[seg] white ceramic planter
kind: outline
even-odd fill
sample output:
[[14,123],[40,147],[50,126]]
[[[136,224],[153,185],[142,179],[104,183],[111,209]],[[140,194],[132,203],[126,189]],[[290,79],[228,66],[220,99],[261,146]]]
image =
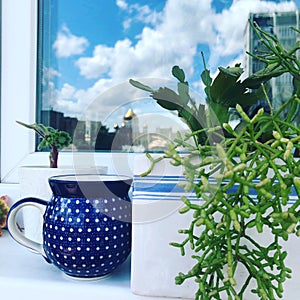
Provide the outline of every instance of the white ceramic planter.
[[[133,228],[131,265],[131,288],[133,293],[141,295],[163,297],[177,297],[185,299],[194,299],[197,286],[193,279],[187,280],[181,285],[175,285],[175,278],[179,272],[186,273],[194,265],[195,261],[190,258],[190,253],[187,252],[185,257],[181,256],[179,249],[169,245],[170,242],[182,242],[183,236],[178,233],[178,229],[188,228],[191,217],[191,213],[181,214],[178,213],[178,209],[183,206],[180,197],[181,194],[172,184],[178,183],[182,180],[180,168],[171,166],[167,161],[160,162],[154,169],[150,177],[140,178],[138,175],[148,169],[149,162],[146,157],[141,156],[136,158],[134,165],[134,169],[133,214]],[[298,299],[299,287],[298,281],[300,277],[300,258],[298,249],[300,246],[300,239],[292,235],[287,242],[283,242],[285,248],[288,252],[288,257],[286,261],[287,266],[293,269],[292,279],[286,281],[284,285],[284,294],[283,299]],[[258,234],[254,232],[254,237],[257,241],[268,244],[270,240],[270,233]],[[246,276],[244,270],[239,269],[236,278],[238,285],[244,281]],[[257,299],[253,294],[249,292],[245,296],[243,300],[252,300]],[[162,184],[162,188],[166,190],[158,193],[155,184]],[[168,182],[161,176],[171,176]],[[194,196],[190,194],[190,199]],[[143,186],[146,182],[146,188]],[[171,192],[167,191],[171,188]]]
[[[74,169],[73,167],[66,167],[52,168],[41,166],[23,166],[19,168],[20,195],[20,199],[21,198],[33,197],[45,200],[50,200],[52,193],[48,181],[50,177],[58,175],[75,174],[84,174],[99,173],[103,174],[107,173],[107,167],[91,167],[83,168],[83,167]],[[22,227],[24,227],[24,232],[25,236],[37,242],[42,243],[42,216],[39,211],[35,208],[31,207],[26,207],[22,209]]]

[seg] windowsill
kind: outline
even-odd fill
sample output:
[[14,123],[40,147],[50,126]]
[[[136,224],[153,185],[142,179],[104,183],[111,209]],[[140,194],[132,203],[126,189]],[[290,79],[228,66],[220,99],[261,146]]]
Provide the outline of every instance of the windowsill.
[[8,232],[4,230],[3,235],[0,239],[0,281],[1,299],[18,299],[29,300],[43,299],[41,300],[66,299],[78,300],[87,299],[96,299],[115,300],[119,299],[126,300],[130,299],[135,300],[148,300],[170,299],[172,298],[147,297],[135,295],[130,291],[130,258],[107,278],[101,280],[91,281],[78,281],[65,277],[62,272],[46,262],[41,256],[30,251],[15,242],[10,236]]
[[[145,153],[128,153],[116,152],[118,153],[108,152],[99,153],[91,152],[67,152],[61,151],[59,159],[59,166],[76,167],[74,168],[89,167],[107,167],[107,174],[115,174],[131,176],[133,175],[133,162],[135,156],[145,156]],[[19,166],[47,166],[48,160],[48,152],[34,152],[29,155],[8,174],[2,182],[0,182],[0,195],[9,195],[11,205],[20,199],[19,172]]]
[[[83,152],[61,151],[59,155],[58,165],[62,167],[68,166],[77,168],[103,166],[107,167],[107,172],[111,174],[129,175],[129,176],[133,174],[133,160],[135,156],[145,155],[145,153],[112,152],[87,152]],[[2,182],[7,183],[19,183],[19,167],[24,166],[48,166],[49,160],[49,152],[34,152],[27,155],[16,165],[12,169],[9,168],[5,171],[4,169],[2,176]]]

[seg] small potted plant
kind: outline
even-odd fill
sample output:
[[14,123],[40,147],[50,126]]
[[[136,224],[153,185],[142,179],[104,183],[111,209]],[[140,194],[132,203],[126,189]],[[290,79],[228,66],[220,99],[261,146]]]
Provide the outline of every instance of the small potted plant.
[[[150,175],[152,185],[143,200],[144,206],[155,190],[153,184],[159,164],[167,158],[173,167],[180,168],[181,191],[183,204],[178,215],[171,214],[152,222],[134,224],[136,216],[133,213],[133,243],[132,256],[133,292],[141,293],[140,286],[145,287],[138,278],[151,279],[151,284],[143,293],[149,295],[209,299],[261,299],[266,300],[282,298],[287,299],[296,299],[297,281],[284,291],[285,284],[295,272],[300,274],[297,262],[293,236],[300,236],[300,163],[295,155],[300,149],[300,128],[294,121],[299,108],[299,84],[300,64],[296,55],[299,45],[290,51],[285,50],[276,37],[265,32],[257,24],[251,24],[255,29],[266,49],[263,53],[251,54],[266,64],[264,69],[248,77],[243,81],[238,80],[243,70],[238,66],[231,68],[220,68],[219,73],[213,81],[206,66],[201,76],[207,97],[206,106],[196,104],[189,95],[189,86],[183,70],[177,66],[173,67],[172,74],[179,80],[177,92],[165,87],[154,89],[134,80],[129,80],[132,85],[151,93],[151,97],[160,105],[166,109],[175,111],[189,126],[191,132],[184,136],[180,135],[171,143],[164,155],[157,158],[148,154],[150,168],[142,176]],[[269,80],[287,72],[292,75],[294,86],[293,95],[275,112],[273,108],[267,90]],[[246,108],[249,104],[265,98],[269,109],[260,108],[252,115],[247,114]],[[141,200],[140,187],[143,194],[148,185],[141,185],[142,177],[136,177],[136,187],[133,198],[133,207]],[[230,109],[234,108],[240,117],[240,124],[234,128],[229,123]],[[167,199],[170,204],[178,194],[166,189],[172,185],[168,176],[165,191],[169,192]],[[171,252],[169,244],[182,253],[183,259]],[[295,261],[295,265],[287,266],[286,259],[293,255],[289,261]],[[176,269],[177,273],[169,287],[169,276],[173,276]],[[183,155],[178,149],[187,148],[187,154]],[[155,261],[161,262],[156,268]],[[176,285],[182,285],[183,289],[179,289]],[[144,237],[143,243],[138,242]]]
[[69,133],[65,131],[59,131],[50,126],[46,126],[42,124],[33,124],[29,125],[20,121],[15,121],[19,124],[35,131],[39,136],[41,140],[38,146],[38,150],[42,150],[44,148],[50,148],[49,161],[50,159],[50,168],[57,168],[58,164],[58,160],[59,150],[69,146],[71,143],[72,139]]

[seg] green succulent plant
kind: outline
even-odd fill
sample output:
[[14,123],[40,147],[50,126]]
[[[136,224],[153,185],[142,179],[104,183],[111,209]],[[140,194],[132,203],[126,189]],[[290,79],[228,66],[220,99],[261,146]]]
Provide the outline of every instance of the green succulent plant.
[[[147,155],[151,162],[151,167],[141,176],[147,176],[158,162],[166,158],[175,166],[182,166],[186,180],[182,185],[186,191],[195,193],[199,201],[193,202],[187,197],[182,198],[183,206],[178,213],[182,214],[191,213],[191,220],[187,227],[178,231],[183,237],[181,242],[170,242],[171,245],[179,249],[182,255],[186,255],[186,249],[192,249],[193,266],[187,273],[179,272],[174,282],[179,285],[192,278],[196,283],[198,288],[195,292],[195,300],[223,299],[242,300],[249,289],[252,294],[252,299],[273,300],[283,297],[283,283],[291,277],[292,270],[284,262],[289,253],[283,249],[283,243],[292,235],[300,236],[300,161],[295,155],[300,150],[300,126],[293,123],[299,112],[300,100],[300,64],[298,58],[299,43],[291,50],[286,50],[277,38],[261,29],[257,24],[250,22],[265,47],[264,51],[249,55],[265,63],[265,67],[241,81],[240,77],[243,71],[238,64],[231,68],[220,67],[218,75],[212,79],[205,65],[201,77],[205,90],[207,106],[196,104],[189,94],[189,86],[183,70],[177,66],[173,67],[172,74],[179,81],[177,91],[164,87],[154,89],[134,80],[129,80],[133,86],[150,92],[150,96],[163,108],[178,112],[178,116],[188,124],[190,132],[184,135],[179,133],[162,156],[154,159],[149,152]],[[268,96],[267,85],[272,78],[289,73],[292,77],[294,89],[290,98],[275,111]],[[269,111],[260,108],[253,116],[247,114],[246,107],[262,99],[268,103]],[[231,108],[236,109],[241,123],[233,129],[228,122]],[[255,237],[267,231],[272,241],[263,243]],[[245,280],[240,281],[237,271],[241,266],[245,271]],[[186,148],[189,154],[183,156],[179,149]],[[294,200],[289,204],[292,195]],[[298,33],[298,29],[292,28]]]
[[[204,144],[208,142],[206,132],[202,129],[216,126],[228,122],[231,115],[231,109],[235,108],[237,104],[244,108],[250,105],[254,104],[260,100],[265,98],[264,88],[260,85],[270,78],[263,76],[256,77],[251,76],[242,81],[240,78],[244,71],[238,63],[233,67],[219,67],[217,76],[213,79],[210,74],[210,72],[206,67],[204,58],[202,53],[204,68],[201,77],[202,81],[205,86],[204,91],[206,95],[206,103],[207,107],[203,104],[197,104],[192,98],[189,93],[189,84],[186,80],[184,71],[178,66],[172,67],[172,75],[179,81],[177,85],[177,92],[167,87],[162,87],[154,89],[135,80],[131,79],[129,81],[132,85],[140,89],[150,92],[150,96],[157,101],[158,104],[165,109],[172,111],[177,111],[180,118],[184,120],[192,132],[197,132],[197,140],[199,144]],[[251,89],[254,85],[257,89]]]
[[34,130],[39,136],[41,140],[38,146],[38,150],[42,150],[44,148],[50,148],[49,161],[50,159],[50,168],[57,168],[58,159],[59,151],[64,148],[70,146],[72,139],[69,133],[65,131],[59,131],[50,126],[46,126],[42,124],[32,124],[30,125],[19,121],[15,121],[19,124],[27,128]]

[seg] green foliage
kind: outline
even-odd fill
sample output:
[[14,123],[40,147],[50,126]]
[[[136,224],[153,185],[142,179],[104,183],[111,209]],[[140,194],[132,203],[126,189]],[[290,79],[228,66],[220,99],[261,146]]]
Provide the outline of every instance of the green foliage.
[[56,131],[50,131],[49,128],[47,128],[50,133],[46,134],[38,146],[39,151],[40,150],[46,147],[50,147],[54,146],[60,149],[61,149],[70,145],[71,139],[70,135],[66,132],[64,131],[60,131],[54,130]]
[[[186,77],[184,71],[179,67],[175,65],[172,69],[172,75],[179,81],[177,85],[177,92],[167,87],[161,87],[156,90],[135,80],[131,79],[129,81],[133,86],[151,93],[150,96],[157,101],[158,104],[165,109],[172,111],[177,111],[179,117],[185,121],[185,122],[193,132],[198,131],[197,140],[199,144],[203,144],[207,142],[207,136],[203,128],[212,127],[228,122],[230,115],[230,109],[235,107],[236,104],[240,104],[243,108],[265,98],[262,87],[255,90],[250,90],[249,87],[254,85],[253,81],[257,82],[257,78],[248,78],[242,82],[239,80],[244,70],[238,65],[226,68],[219,67],[219,71],[215,79],[211,79],[210,72],[206,67],[205,62],[203,57],[204,69],[201,75],[201,80],[205,86],[204,90],[206,95],[206,103],[209,108],[206,109],[204,104],[197,104],[190,95],[189,90],[189,84],[185,79]],[[260,80],[262,83],[264,80]]]
[[[192,248],[194,253],[191,257],[196,261],[194,266],[187,274],[180,273],[176,278],[176,284],[182,284],[192,277],[198,284],[199,288],[194,299],[242,299],[250,281],[254,279],[256,284],[252,291],[259,299],[270,300],[282,296],[282,285],[285,280],[291,277],[291,270],[284,264],[287,253],[283,250],[282,241],[286,241],[292,233],[300,236],[300,162],[292,154],[295,150],[300,148],[300,129],[280,119],[279,114],[273,116],[264,114],[262,109],[251,119],[243,113],[241,106],[237,108],[246,125],[241,131],[228,138],[224,138],[220,143],[210,146],[210,153],[207,155],[207,147],[196,147],[190,139],[190,135],[176,139],[164,156],[170,159],[172,164],[183,166],[187,182],[183,185],[187,191],[194,191],[200,201],[192,202],[187,198],[183,199],[184,206],[179,213],[192,213],[191,223],[188,228],[180,229],[179,233],[186,236],[181,243],[172,243],[184,256],[186,248]],[[256,128],[264,128],[270,124],[277,129],[269,140],[264,142],[257,142],[265,131]],[[256,239],[255,235],[265,232],[271,232],[272,241],[267,244]],[[191,150],[189,155],[183,157],[177,154],[176,149],[188,143]],[[237,271],[242,265],[246,271],[246,280],[240,283]],[[288,205],[288,201],[293,189],[297,192],[298,199],[292,205]],[[233,130],[228,123],[223,128],[233,134]],[[203,158],[193,163],[195,156]],[[299,97],[289,100],[300,102]],[[256,199],[250,196],[256,194]]]
[[[150,87],[132,79],[128,80],[133,86],[151,93],[151,97],[156,100],[159,105],[165,109],[172,111],[177,111],[178,116],[183,119],[192,131],[197,131],[202,128],[206,127],[206,123],[205,106],[202,104],[197,105],[194,100],[190,97],[189,92],[189,87],[188,82],[184,81],[185,77],[184,71],[177,66],[173,66],[172,73],[179,81],[177,87],[177,91],[173,91],[173,90],[167,87],[160,87],[159,89],[155,90]],[[199,132],[197,136],[199,143],[204,143],[206,139],[206,135],[205,132]]]
[[38,146],[38,150],[41,150],[45,148],[50,148],[50,167],[57,167],[57,165],[58,151],[64,148],[69,146],[71,143],[72,139],[69,133],[65,131],[59,131],[49,126],[46,126],[42,124],[32,124],[30,125],[19,121],[15,121],[19,124],[25,127],[33,130],[40,136],[41,140]]
[[[261,300],[274,300],[283,296],[283,283],[291,277],[292,270],[286,266],[285,261],[288,254],[283,248],[283,243],[292,235],[300,236],[300,160],[293,155],[300,150],[300,127],[292,123],[299,110],[300,78],[300,63],[297,59],[298,42],[291,51],[285,50],[276,37],[265,32],[257,25],[250,22],[266,49],[263,53],[249,54],[265,63],[265,68],[241,81],[240,77],[243,71],[238,64],[231,68],[220,68],[218,74],[213,80],[205,64],[201,77],[205,86],[208,108],[201,110],[188,95],[184,72],[178,67],[174,67],[172,73],[186,87],[182,91],[172,92],[167,88],[161,88],[156,91],[139,83],[131,81],[134,86],[151,92],[151,96],[164,108],[178,110],[178,116],[184,119],[192,131],[184,136],[179,133],[162,157],[154,159],[148,154],[152,166],[143,175],[149,174],[156,163],[165,158],[170,159],[171,164],[183,167],[186,181],[183,185],[186,191],[192,191],[196,194],[198,201],[192,202],[187,197],[182,198],[184,206],[180,209],[179,214],[191,213],[190,225],[178,231],[183,237],[182,242],[169,243],[179,249],[184,256],[187,248],[192,249],[195,265],[185,274],[180,272],[175,279],[176,284],[182,284],[187,280],[192,279],[199,285],[194,298],[198,300],[221,299],[242,300],[251,283],[255,285],[250,291]],[[266,86],[271,79],[287,72],[293,76],[294,94],[275,113],[267,96]],[[266,99],[270,107],[270,113],[266,113],[262,108],[252,117],[248,116],[243,107],[254,103],[259,99]],[[235,130],[228,124],[229,108],[236,108],[242,123]],[[262,233],[269,233],[272,241],[264,241],[258,236]],[[241,281],[238,272],[243,267],[247,278]],[[297,194],[296,200],[289,204],[288,202],[293,191]],[[184,148],[190,151],[183,157],[178,150]],[[285,118],[281,118],[283,111],[287,111]],[[224,135],[220,134],[220,127],[224,131]],[[161,100],[172,104],[165,105]]]

